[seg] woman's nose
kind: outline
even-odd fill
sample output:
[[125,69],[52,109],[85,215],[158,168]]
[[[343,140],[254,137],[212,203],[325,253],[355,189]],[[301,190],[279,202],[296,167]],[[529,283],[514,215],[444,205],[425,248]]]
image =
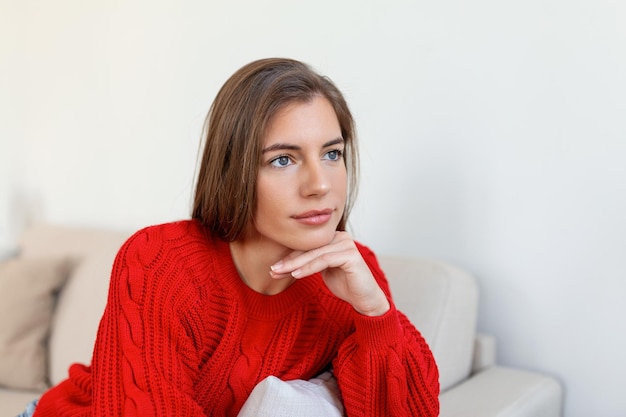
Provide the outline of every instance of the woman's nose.
[[322,161],[309,163],[303,167],[303,176],[301,188],[303,196],[310,197],[322,196],[328,193],[330,189],[330,183],[329,174],[323,165]]

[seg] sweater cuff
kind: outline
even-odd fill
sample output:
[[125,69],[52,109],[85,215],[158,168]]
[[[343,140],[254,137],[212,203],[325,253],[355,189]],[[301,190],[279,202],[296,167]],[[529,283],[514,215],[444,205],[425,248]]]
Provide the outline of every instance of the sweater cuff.
[[395,305],[390,299],[390,308],[384,315],[373,317],[367,316],[354,312],[355,317],[354,319],[356,332],[355,335],[359,345],[363,347],[375,350],[381,348],[397,345],[403,333]]

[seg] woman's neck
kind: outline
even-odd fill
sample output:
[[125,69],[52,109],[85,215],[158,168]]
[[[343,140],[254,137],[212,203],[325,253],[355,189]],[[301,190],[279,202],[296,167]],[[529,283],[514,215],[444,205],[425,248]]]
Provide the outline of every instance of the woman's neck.
[[230,250],[233,261],[241,278],[251,289],[262,294],[273,295],[280,293],[290,286],[296,280],[293,278],[275,279],[270,276],[270,266],[286,256],[291,251],[283,246],[279,247],[262,240],[241,238],[230,243]]

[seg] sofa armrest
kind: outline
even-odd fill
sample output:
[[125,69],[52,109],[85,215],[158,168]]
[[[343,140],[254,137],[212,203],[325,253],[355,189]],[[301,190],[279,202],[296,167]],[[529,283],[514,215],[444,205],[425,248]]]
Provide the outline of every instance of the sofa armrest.
[[489,334],[477,333],[474,342],[474,350],[472,362],[471,373],[473,374],[484,370],[496,364],[496,344],[495,337]]
[[492,366],[450,389],[440,395],[440,417],[559,417],[561,413],[563,395],[561,385],[553,378],[536,373],[498,366]]

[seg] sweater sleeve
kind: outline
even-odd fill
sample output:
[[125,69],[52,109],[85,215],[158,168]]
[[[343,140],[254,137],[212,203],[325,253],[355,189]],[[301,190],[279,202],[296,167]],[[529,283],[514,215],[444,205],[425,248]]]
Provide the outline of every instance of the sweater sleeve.
[[354,312],[354,321],[355,331],[344,341],[334,362],[334,371],[340,387],[348,417],[373,416],[411,416],[430,417],[439,415],[439,406],[438,397],[439,391],[438,370],[431,351],[425,340],[404,314],[397,310],[391,298],[388,284],[372,252],[360,246],[361,253],[381,287],[389,299],[391,307],[389,311],[380,317],[367,317]]
[[92,415],[104,417],[119,416],[162,416],[175,417],[204,416],[203,411],[193,399],[193,387],[199,361],[197,350],[194,346],[192,332],[186,324],[185,312],[191,308],[194,298],[192,281],[183,278],[184,268],[179,264],[181,260],[167,252],[172,250],[160,234],[143,230],[134,235],[120,250],[113,267],[108,302],[98,331],[92,364]]

